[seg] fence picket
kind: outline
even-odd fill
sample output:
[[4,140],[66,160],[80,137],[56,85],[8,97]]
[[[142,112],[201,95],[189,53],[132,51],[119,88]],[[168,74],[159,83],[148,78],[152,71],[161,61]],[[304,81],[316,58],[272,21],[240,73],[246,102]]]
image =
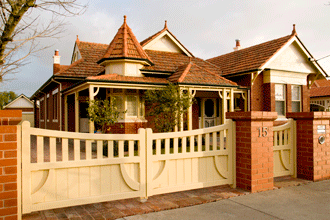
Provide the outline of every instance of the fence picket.
[[37,163],[43,163],[44,161],[44,138],[41,136],[37,136]]

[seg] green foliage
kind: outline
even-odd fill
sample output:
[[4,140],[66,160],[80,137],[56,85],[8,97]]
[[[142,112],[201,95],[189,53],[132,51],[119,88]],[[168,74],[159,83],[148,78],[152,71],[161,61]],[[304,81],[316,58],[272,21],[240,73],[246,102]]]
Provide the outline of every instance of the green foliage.
[[8,92],[6,91],[2,92],[0,92],[0,109],[2,110],[5,105],[6,105],[15,99],[18,96],[14,93],[16,92],[10,91]]
[[88,118],[95,123],[95,126],[97,126],[101,129],[102,133],[106,133],[109,132],[110,128],[109,126],[114,125],[118,120],[126,111],[119,111],[117,106],[115,97],[110,97],[110,100],[94,100],[87,102],[89,103],[89,107],[87,109],[88,114]]
[[189,108],[193,103],[193,98],[191,94],[187,91],[182,91],[179,86],[170,84],[163,89],[159,90],[150,90],[146,91],[145,95],[146,105],[150,108],[148,112],[147,116],[155,116],[152,119],[156,129],[160,132],[170,132],[174,131],[175,126],[180,127],[181,123],[181,116],[186,113]]

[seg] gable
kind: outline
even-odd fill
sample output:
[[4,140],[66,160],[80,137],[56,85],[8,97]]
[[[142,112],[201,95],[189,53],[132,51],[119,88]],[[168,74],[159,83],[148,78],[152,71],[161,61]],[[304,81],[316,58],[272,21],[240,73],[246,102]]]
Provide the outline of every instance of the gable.
[[296,41],[293,41],[290,45],[283,50],[275,59],[266,66],[266,68],[288,71],[293,72],[307,73],[308,74],[313,73],[317,73],[319,72],[311,61],[308,60],[308,57],[300,47]]
[[73,52],[72,57],[71,64],[82,58],[81,54],[78,47],[77,43],[76,42]]
[[164,35],[164,36],[150,43],[145,49],[152,50],[168,52],[184,53],[183,52],[167,35]]
[[4,107],[7,108],[32,108],[34,107],[32,103],[23,97],[21,97],[13,101],[6,106]]
[[192,55],[175,37],[174,35],[170,33],[167,29],[165,29],[156,37],[155,37],[148,42],[144,44],[143,45],[143,49],[146,50],[160,51],[167,52],[181,53],[191,57]]

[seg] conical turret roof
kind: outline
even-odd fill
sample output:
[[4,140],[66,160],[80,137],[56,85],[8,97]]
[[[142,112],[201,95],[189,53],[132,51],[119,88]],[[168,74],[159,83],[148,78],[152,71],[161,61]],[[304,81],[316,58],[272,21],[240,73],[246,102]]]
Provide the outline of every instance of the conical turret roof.
[[131,59],[142,60],[146,61],[150,64],[152,64],[152,62],[136,38],[131,29],[127,24],[126,20],[126,16],[124,16],[124,21],[123,25],[119,28],[117,33],[112,41],[108,47],[105,54],[104,55],[98,63],[101,63],[106,60],[121,59]]

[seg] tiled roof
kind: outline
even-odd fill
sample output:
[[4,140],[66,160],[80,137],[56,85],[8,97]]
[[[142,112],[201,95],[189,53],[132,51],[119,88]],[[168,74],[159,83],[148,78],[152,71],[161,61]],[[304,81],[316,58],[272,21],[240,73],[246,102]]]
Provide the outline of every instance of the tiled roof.
[[117,58],[130,58],[143,59],[151,61],[147,54],[145,52],[133,33],[129,26],[127,25],[126,20],[126,16],[124,16],[124,21],[123,25],[119,28],[117,33],[112,41],[108,47],[104,55],[103,55],[102,59]]
[[316,80],[312,86],[310,92],[310,97],[315,97],[330,96],[330,81],[326,79],[321,79],[323,80]]
[[87,80],[103,81],[116,82],[114,81],[124,82],[128,82],[147,83],[168,84],[168,80],[164,78],[150,77],[142,77],[124,76],[116,74],[107,74],[105,75],[93,76],[87,77]]
[[79,49],[82,58],[68,66],[61,65],[61,69],[57,74],[56,72],[55,76],[68,76],[81,77],[85,77],[93,75],[96,75],[103,71],[104,71],[104,67],[101,66],[97,64],[97,62],[105,52],[106,49],[108,45],[104,44],[93,43],[87,42],[82,42],[78,40],[75,42]]
[[257,45],[239,50],[206,60],[218,66],[223,71],[222,74],[223,75],[246,72],[249,71],[259,69],[278,51],[292,38],[296,35],[295,31],[293,34]]
[[173,83],[183,83],[190,84],[207,85],[211,85],[232,86],[237,86],[237,84],[220,76],[220,75],[210,71],[200,66],[199,66],[192,62],[189,63],[178,68],[177,72],[176,72],[168,78],[169,81]]
[[310,97],[317,97],[330,96],[330,86],[326,87],[312,87],[310,91]]
[[[190,62],[190,57],[189,57],[184,54],[171,52],[157,51],[149,50],[145,50],[146,52],[153,61],[154,65],[145,67],[141,70],[154,71],[155,71],[176,72],[179,67],[187,64]],[[199,58],[193,57],[191,59],[197,65],[207,69],[218,74],[222,74],[220,68],[210,63]]]

